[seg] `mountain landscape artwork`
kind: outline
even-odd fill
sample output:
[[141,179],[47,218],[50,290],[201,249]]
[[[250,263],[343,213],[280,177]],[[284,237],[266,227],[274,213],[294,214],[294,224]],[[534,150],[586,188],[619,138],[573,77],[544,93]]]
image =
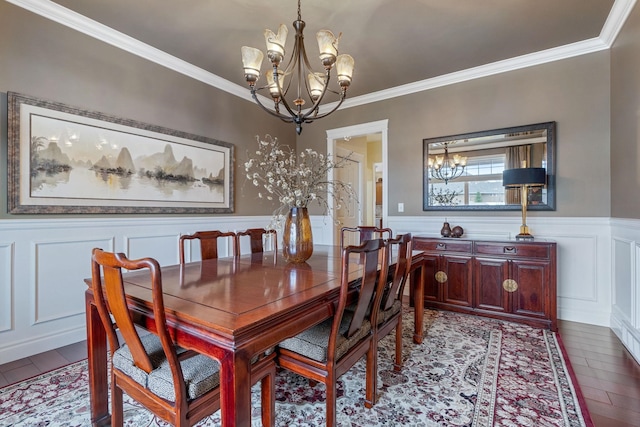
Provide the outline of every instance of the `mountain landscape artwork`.
[[[20,200],[27,200],[34,205],[91,206],[104,206],[113,211],[118,207],[130,208],[139,207],[145,212],[152,208],[178,209],[180,213],[191,208],[193,213],[203,209],[232,209],[232,177],[233,145],[219,141],[104,115],[81,116],[81,110],[70,111],[56,103],[55,109],[23,103],[13,108],[20,108],[19,120],[14,121],[20,125],[20,130],[13,129],[13,135],[20,134]],[[135,212],[131,208],[119,211]]]
[[76,197],[104,199],[154,200],[160,197],[169,201],[201,201],[204,196],[219,203],[224,198],[220,187],[224,184],[224,154],[213,152],[203,158],[201,151],[195,148],[110,130],[96,129],[76,123],[65,123],[65,127],[60,127],[60,121],[45,117],[34,116],[32,122],[31,171],[31,196],[72,198]]

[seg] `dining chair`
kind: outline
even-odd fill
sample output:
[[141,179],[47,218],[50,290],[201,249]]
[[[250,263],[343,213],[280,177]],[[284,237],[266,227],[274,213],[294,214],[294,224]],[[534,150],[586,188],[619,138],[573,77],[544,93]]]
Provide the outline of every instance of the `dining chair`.
[[[400,371],[402,367],[402,304],[404,289],[408,280],[412,257],[412,236],[409,232],[386,241],[389,246],[389,252],[391,252],[393,247],[397,247],[397,259],[395,262],[395,267],[389,271],[388,281],[383,290],[376,327],[374,329],[374,341],[378,342],[395,329],[395,359],[393,364],[395,371]],[[377,390],[377,375],[374,379],[374,390]],[[374,400],[373,403],[377,402],[377,392],[373,396]],[[377,354],[377,345],[374,348]],[[388,262],[393,262],[390,257]]]
[[[314,382],[323,382],[326,387],[326,426],[335,426],[337,421],[336,410],[336,392],[337,380],[366,354],[366,401],[373,403],[375,399],[374,379],[377,374],[376,344],[373,339],[373,325],[377,324],[378,310],[370,310],[369,306],[379,307],[388,269],[388,247],[384,240],[376,239],[365,242],[362,246],[348,246],[342,250],[340,287],[339,298],[332,317],[298,334],[279,343],[277,361],[279,366],[305,377]],[[351,261],[361,266],[358,276],[360,283],[359,292],[352,292],[350,285],[354,279],[349,277]],[[357,300],[353,311],[345,311],[350,295]]]
[[[375,226],[367,226],[362,225],[354,227],[341,227],[340,246],[341,248],[347,245],[361,245],[364,241],[379,238],[392,238],[392,230],[389,228],[379,228]],[[354,235],[358,238],[354,243],[351,238]]]
[[[220,366],[218,362],[202,354],[181,348],[174,344],[169,326],[166,321],[160,267],[157,261],[152,258],[129,260],[124,254],[108,252],[95,248],[92,252],[92,288],[97,309],[108,338],[111,364],[111,426],[123,426],[123,392],[144,406],[152,413],[175,426],[191,426],[220,409]],[[155,333],[140,334],[133,321],[133,317],[128,308],[121,270],[148,270],[152,284],[152,295]],[[261,381],[262,425],[275,425],[275,352],[252,363],[251,374],[252,384]],[[118,337],[117,330],[122,337],[122,343]]]
[[250,241],[250,248],[252,254],[264,252],[265,246],[277,253],[277,233],[275,229],[271,229],[267,230],[263,228],[250,228],[236,233],[236,246],[239,254],[241,249],[241,238],[244,236],[248,236]]
[[238,256],[238,248],[236,238],[236,234],[233,232],[223,232],[216,230],[210,231],[199,231],[189,235],[181,235],[179,241],[179,254],[180,264],[185,264],[185,246],[188,240],[198,239],[200,242],[200,251],[202,260],[218,258],[218,239],[224,237],[228,237],[232,245],[232,252],[233,256]]

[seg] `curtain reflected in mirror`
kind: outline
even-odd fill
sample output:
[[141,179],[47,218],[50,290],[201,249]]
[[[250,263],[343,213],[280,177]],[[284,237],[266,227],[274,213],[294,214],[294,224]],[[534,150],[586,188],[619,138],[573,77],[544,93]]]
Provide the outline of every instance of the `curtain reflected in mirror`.
[[[424,157],[423,162],[423,210],[519,210],[521,205],[521,192],[517,189],[505,188],[502,184],[502,171],[509,169],[528,167],[541,167],[547,170],[547,186],[529,188],[528,200],[529,210],[555,210],[555,182],[553,154],[555,149],[555,122],[543,123],[433,138],[423,140]],[[462,174],[454,159],[465,158]],[[458,168],[457,173],[450,179],[453,168]]]

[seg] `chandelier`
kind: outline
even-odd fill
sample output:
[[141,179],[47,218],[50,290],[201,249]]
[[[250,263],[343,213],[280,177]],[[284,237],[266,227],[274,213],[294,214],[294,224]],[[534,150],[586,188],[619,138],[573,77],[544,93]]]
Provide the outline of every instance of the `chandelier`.
[[[341,34],[336,38],[330,30],[320,30],[316,36],[320,52],[319,57],[324,68],[324,72],[316,72],[311,68],[304,44],[303,31],[306,23],[301,19],[300,0],[298,0],[297,20],[292,23],[296,31],[293,52],[285,69],[279,65],[285,56],[285,45],[288,29],[284,24],[280,24],[277,35],[267,28],[264,32],[267,48],[267,56],[272,64],[272,69],[266,72],[267,85],[260,87],[256,87],[264,54],[259,49],[243,46],[241,49],[245,78],[249,85],[253,99],[266,111],[286,122],[296,124],[296,131],[299,136],[302,130],[302,125],[327,116],[339,108],[346,97],[346,92],[352,80],[354,61],[352,57],[346,54],[338,55],[338,42]],[[319,107],[327,91],[340,96],[337,104],[329,111],[319,114]],[[274,103],[273,110],[262,104],[257,95],[257,91],[267,88]],[[340,92],[328,88],[332,69],[335,64],[338,83],[340,87]],[[288,101],[286,97],[291,89],[294,98]],[[303,110],[306,101],[310,101],[311,107]],[[281,111],[281,105],[285,111]]]
[[442,156],[428,157],[428,166],[430,170],[431,177],[438,180],[444,181],[445,185],[447,185],[448,181],[455,179],[462,175],[466,166],[467,158],[458,154],[450,156],[448,152],[448,145],[456,143],[453,141],[443,143],[444,147],[444,155]]

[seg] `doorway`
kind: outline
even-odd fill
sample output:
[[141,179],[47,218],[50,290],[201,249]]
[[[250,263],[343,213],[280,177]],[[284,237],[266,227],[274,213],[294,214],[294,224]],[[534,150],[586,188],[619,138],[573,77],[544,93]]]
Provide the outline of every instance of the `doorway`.
[[[331,171],[328,179],[342,179],[353,184],[358,195],[357,203],[353,207],[353,212],[346,214],[344,209],[338,210],[330,203],[333,218],[344,222],[334,227],[333,238],[334,244],[340,240],[340,230],[341,226],[369,225],[384,226],[386,222],[387,210],[387,135],[388,119],[374,122],[340,128],[327,131],[327,153],[336,159],[345,153],[354,152],[352,159],[361,163],[357,168],[352,164],[348,173],[352,176],[346,179],[338,178],[337,174],[343,171]],[[376,181],[380,181],[378,186],[380,191],[376,192]],[[353,175],[357,169],[357,179]]]

